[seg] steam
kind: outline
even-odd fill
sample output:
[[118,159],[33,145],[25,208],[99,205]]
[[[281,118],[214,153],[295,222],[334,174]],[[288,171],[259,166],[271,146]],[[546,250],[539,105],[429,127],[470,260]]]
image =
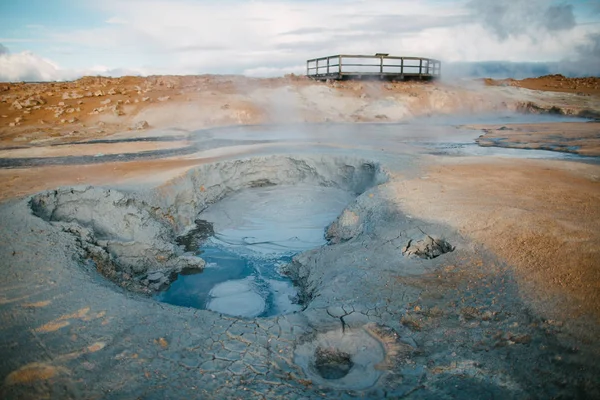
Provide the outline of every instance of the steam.
[[576,23],[572,5],[563,4],[559,5],[550,5],[547,0],[530,0],[526,1],[516,0],[505,0],[501,1],[491,0],[473,0],[468,4],[474,13],[475,19],[482,23],[482,25],[495,34],[502,40],[506,40],[509,36],[530,35],[537,35],[540,30],[554,32],[569,30],[575,27]]

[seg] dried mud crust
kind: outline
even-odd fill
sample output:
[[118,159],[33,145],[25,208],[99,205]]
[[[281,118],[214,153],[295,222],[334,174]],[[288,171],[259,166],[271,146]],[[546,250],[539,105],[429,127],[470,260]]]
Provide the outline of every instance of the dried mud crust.
[[600,122],[577,122],[575,123],[531,124],[510,124],[498,126],[484,126],[472,127],[476,129],[481,129],[485,133],[475,140],[479,146],[489,146],[511,148],[530,149],[534,150],[538,149],[571,153],[588,156],[600,157]]
[[[135,193],[96,188],[82,190],[83,202],[71,197],[70,189],[42,194],[35,201],[48,198],[47,205],[37,204],[34,216],[30,203],[23,201],[0,204],[0,215],[6,227],[0,233],[0,257],[4,276],[0,317],[7,343],[0,343],[0,395],[4,398],[40,397],[61,398],[123,397],[128,398],[353,398],[500,398],[597,396],[599,392],[597,359],[599,343],[574,340],[559,321],[543,319],[529,311],[509,267],[447,226],[405,215],[395,201],[395,176],[382,173],[389,169],[367,160],[324,157],[304,158],[274,157],[211,165],[198,169],[151,192]],[[64,224],[86,226],[95,235],[114,233],[127,240],[127,225],[110,221],[107,228],[88,212],[98,205],[85,196],[95,195],[115,210],[113,218],[138,212],[142,225],[136,228],[136,241],[153,243],[162,231],[170,241],[193,226],[198,210],[234,189],[267,182],[276,183],[302,182],[343,185],[359,196],[328,229],[330,244],[298,255],[287,269],[307,300],[304,311],[279,317],[245,320],[222,316],[213,312],[165,305],[116,289],[81,266],[80,235],[65,231]],[[455,249],[432,259],[404,257],[401,250],[410,242],[438,236]],[[61,216],[72,221],[51,221]],[[151,235],[141,234],[150,227]]]
[[267,157],[206,165],[190,171],[183,177],[175,180],[153,192],[144,194],[126,193],[117,190],[91,187],[79,188],[64,188],[35,195],[30,199],[30,206],[34,214],[76,237],[82,253],[92,267],[117,284],[132,291],[148,294],[164,288],[183,270],[202,270],[205,263],[186,242],[194,241],[198,228],[197,215],[209,205],[242,188],[268,185],[304,183],[342,188],[358,195],[370,187],[383,182],[387,179],[377,164],[365,160],[330,157],[315,158]]

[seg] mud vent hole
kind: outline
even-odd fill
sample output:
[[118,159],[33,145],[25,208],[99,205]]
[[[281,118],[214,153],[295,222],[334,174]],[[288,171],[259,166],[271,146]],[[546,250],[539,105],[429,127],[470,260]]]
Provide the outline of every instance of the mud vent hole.
[[330,380],[342,378],[347,375],[354,365],[349,354],[335,349],[324,348],[318,347],[315,352],[315,367],[320,376]]

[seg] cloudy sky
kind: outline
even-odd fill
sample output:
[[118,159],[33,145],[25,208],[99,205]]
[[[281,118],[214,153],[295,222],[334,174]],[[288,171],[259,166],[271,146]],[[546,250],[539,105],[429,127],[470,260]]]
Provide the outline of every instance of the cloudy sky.
[[569,74],[600,75],[600,1],[594,0],[225,0],[0,0],[0,81],[72,79],[84,75],[236,73],[254,76],[270,76],[304,72],[305,59],[334,54],[371,54],[382,52],[398,55],[413,55],[440,58],[446,66],[509,65],[551,65]]

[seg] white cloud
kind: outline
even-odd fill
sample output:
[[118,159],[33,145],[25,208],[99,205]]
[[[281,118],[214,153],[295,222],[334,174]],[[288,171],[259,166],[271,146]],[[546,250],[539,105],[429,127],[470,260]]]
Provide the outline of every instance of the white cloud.
[[7,82],[30,81],[36,82],[41,81],[51,81],[72,80],[87,75],[117,76],[130,75],[147,75],[149,71],[128,69],[115,69],[104,66],[95,66],[81,70],[67,69],[61,68],[50,60],[41,57],[31,52],[23,52],[14,54],[10,54],[5,47],[0,44],[0,82]]
[[55,64],[30,52],[24,52],[16,54],[10,54],[7,52],[0,55],[0,81],[46,81],[61,80],[67,78],[64,71],[60,70]]
[[[104,71],[113,71],[118,68],[145,73],[195,74],[200,73],[241,73],[258,76],[298,72],[306,59],[341,53],[372,54],[376,52],[387,52],[393,55],[412,55],[439,58],[445,61],[480,61],[493,60],[518,62],[575,60],[597,30],[598,24],[576,25],[573,6],[566,4],[554,6],[546,0],[502,0],[459,0],[454,2],[399,0],[278,1],[272,0],[240,1],[144,0],[106,0],[89,4],[110,16],[101,27],[73,30],[57,27],[46,27],[44,38],[51,46],[78,49],[77,58],[95,64],[108,64]],[[52,58],[68,66],[74,56],[46,51]],[[43,62],[56,66],[52,62],[42,59],[40,69],[47,70]]]

